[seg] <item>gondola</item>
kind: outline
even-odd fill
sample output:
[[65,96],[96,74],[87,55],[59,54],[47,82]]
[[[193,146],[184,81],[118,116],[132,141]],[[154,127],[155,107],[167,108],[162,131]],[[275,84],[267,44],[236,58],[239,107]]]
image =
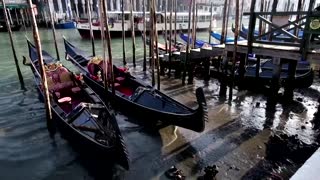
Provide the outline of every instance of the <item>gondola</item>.
[[[294,88],[306,88],[310,87],[313,83],[314,75],[314,73],[309,63],[305,62],[298,62],[298,63],[295,76],[293,86],[294,84]],[[260,68],[259,75],[259,81],[258,81],[260,85],[267,86],[271,85],[272,80],[273,76],[273,68],[272,60],[267,60],[266,62],[262,63]],[[244,75],[244,80],[242,85],[244,84],[248,84],[248,86],[252,86],[252,83],[256,84],[256,67],[254,66],[246,66],[246,71]],[[283,86],[288,82],[288,65],[287,63],[282,65],[282,67],[280,75],[280,85]],[[240,73],[236,72],[236,76],[240,75],[238,74]]]
[[[212,31],[211,30],[210,34],[212,37],[219,41],[221,41],[222,36],[220,35],[222,34]],[[226,41],[226,43],[233,42],[234,42],[234,38],[230,37],[226,37],[225,43]]]
[[[196,91],[196,95],[198,103],[198,108],[194,110],[178,102],[164,94],[158,90],[154,89],[141,80],[132,76],[128,73],[114,66],[115,86],[115,95],[113,95],[110,87],[106,97],[111,100],[112,105],[124,113],[132,115],[147,122],[156,123],[160,122],[164,125],[174,125],[189,129],[194,131],[201,132],[204,130],[205,124],[205,120],[207,120],[207,107],[202,88],[198,88]],[[96,60],[99,58],[89,56],[84,52],[74,46],[66,40],[64,40],[66,55],[66,59],[72,62],[79,70],[83,75],[85,83],[86,82],[91,86],[93,90],[99,94],[101,98],[106,99],[103,83],[100,76],[101,76],[103,69],[101,66],[104,62],[101,60]]]
[[[210,43],[201,40],[197,40],[196,38],[195,43],[196,48],[200,48],[206,46],[214,46],[219,44],[213,44],[215,43],[208,44]],[[179,36],[183,41],[188,42],[188,37],[188,36],[184,34],[181,32],[180,31]],[[192,40],[190,36],[190,40],[189,42],[192,43]]]
[[[106,106],[96,93],[81,80],[82,76],[77,76],[72,73],[58,61],[49,55],[47,52],[43,51],[43,58],[45,65],[52,112],[54,121],[63,136],[64,137],[69,140],[70,144],[76,147],[75,149],[88,158],[101,161],[115,162],[127,169],[129,168],[127,153],[119,128],[114,115],[110,109]],[[24,64],[30,66],[31,69],[34,75],[34,79],[41,97],[43,97],[43,89],[41,83],[41,77],[39,71],[39,65],[37,51],[34,45],[28,42],[29,55],[31,62],[27,64],[24,60]]]

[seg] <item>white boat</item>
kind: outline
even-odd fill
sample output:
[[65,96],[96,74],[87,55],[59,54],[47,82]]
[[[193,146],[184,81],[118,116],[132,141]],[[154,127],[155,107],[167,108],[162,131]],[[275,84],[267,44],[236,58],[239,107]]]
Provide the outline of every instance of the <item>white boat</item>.
[[[121,36],[122,32],[122,11],[114,11],[112,12],[108,12],[108,16],[109,28],[111,36]],[[204,30],[209,28],[210,20],[214,21],[210,12],[198,12],[197,21],[197,30]],[[189,13],[187,12],[177,12],[177,29],[183,31],[188,29],[188,25]],[[135,31],[139,33],[143,31],[143,12],[139,12],[135,11],[137,12],[133,12],[134,20],[134,25]],[[90,38],[90,28],[88,22],[80,22],[77,24],[77,28],[82,38]],[[163,31],[165,28],[165,13],[159,12],[156,13],[157,19],[157,31]],[[125,11],[124,30],[127,36],[131,33],[130,11]],[[92,25],[93,33],[95,38],[101,38],[101,29],[99,21],[94,19]],[[149,12],[146,12],[146,29],[149,30]],[[169,20],[170,13],[167,13],[167,29],[169,30],[170,21]],[[172,28],[174,28],[175,12],[172,15]],[[191,16],[192,18],[192,13]]]

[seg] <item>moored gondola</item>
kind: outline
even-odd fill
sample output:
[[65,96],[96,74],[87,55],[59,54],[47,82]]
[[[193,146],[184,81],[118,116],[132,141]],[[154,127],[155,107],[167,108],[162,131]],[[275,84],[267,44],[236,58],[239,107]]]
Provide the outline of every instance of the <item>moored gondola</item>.
[[[115,80],[115,95],[113,95],[110,87],[107,96],[111,101],[112,104],[124,113],[130,114],[145,120],[156,122],[160,121],[165,124],[175,125],[199,132],[203,131],[205,126],[205,121],[207,118],[207,108],[202,88],[197,88],[196,93],[199,108],[195,109],[192,109],[178,102],[164,94],[158,90],[154,89],[141,80],[132,76],[128,73],[114,66]],[[103,69],[102,65],[104,62],[100,59],[95,57],[87,56],[86,53],[74,46],[66,40],[64,40],[67,59],[73,63],[83,74],[84,80],[95,91],[104,99],[105,95],[103,82],[101,76]]]
[[[47,52],[43,51],[43,58],[46,71],[51,107],[53,115],[53,119],[56,123],[58,128],[63,136],[70,141],[71,144],[76,147],[76,150],[88,157],[94,160],[107,160],[110,162],[115,162],[127,169],[129,168],[127,153],[119,128],[114,115],[112,112],[104,103],[95,92],[82,81],[82,76],[77,76],[72,73],[58,61],[49,55]],[[43,95],[43,89],[41,83],[41,77],[39,71],[39,65],[37,51],[34,45],[32,45],[28,40],[29,55],[31,62],[27,64],[24,61],[24,64],[29,65],[34,75],[34,79],[40,94]]]

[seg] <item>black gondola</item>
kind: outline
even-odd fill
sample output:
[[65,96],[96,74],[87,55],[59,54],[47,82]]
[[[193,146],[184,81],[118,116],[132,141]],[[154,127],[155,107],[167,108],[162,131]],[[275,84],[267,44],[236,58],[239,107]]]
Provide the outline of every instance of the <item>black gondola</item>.
[[[116,94],[113,95],[110,87],[108,93],[108,99],[110,99],[112,104],[124,113],[130,114],[145,120],[156,122],[160,121],[165,124],[175,125],[199,132],[203,132],[205,125],[205,120],[207,120],[207,108],[205,99],[202,88],[198,88],[196,91],[196,95],[199,107],[194,110],[178,102],[148,85],[141,80],[136,78],[114,66],[115,84]],[[77,48],[66,40],[64,40],[67,59],[71,61],[83,74],[84,80],[88,85],[104,99],[105,99],[105,95],[103,82],[100,77],[104,68],[102,68],[104,61],[96,62],[92,62],[95,58],[86,55],[86,53]]]
[[[47,52],[43,51],[43,57],[46,69],[52,114],[58,128],[63,136],[82,153],[86,156],[90,156],[91,159],[103,160],[107,160],[110,162],[115,162],[127,169],[129,168],[127,153],[119,128],[114,115],[110,110],[103,102],[96,93],[81,80],[81,76],[77,76],[72,73],[58,61],[48,54]],[[34,45],[28,41],[29,55],[31,61],[29,65],[34,75],[35,82],[40,93],[43,98],[43,91],[41,85],[41,77],[39,73],[39,65],[37,51]]]

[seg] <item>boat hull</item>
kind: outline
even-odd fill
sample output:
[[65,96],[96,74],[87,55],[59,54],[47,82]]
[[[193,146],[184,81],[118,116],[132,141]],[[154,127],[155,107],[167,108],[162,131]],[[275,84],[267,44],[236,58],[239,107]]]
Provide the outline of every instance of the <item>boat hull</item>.
[[[140,119],[144,122],[154,124],[160,121],[166,125],[175,125],[189,129],[199,132],[204,131],[204,123],[207,118],[206,102],[201,88],[196,90],[196,94],[199,107],[195,110],[187,107],[181,104],[174,100],[157,90],[153,90],[155,95],[162,97],[166,103],[171,103],[175,105],[179,109],[175,114],[175,111],[169,111],[165,109],[155,109],[152,103],[156,103],[155,98],[150,100],[151,105],[149,101],[142,103],[137,103],[133,100],[129,99],[131,97],[126,97],[125,95],[119,94],[113,95],[110,88],[105,92],[104,86],[100,83],[92,79],[86,67],[87,60],[83,57],[81,61],[84,63],[79,64],[77,60],[73,59],[73,57],[80,57],[81,55],[68,51],[68,45],[65,40],[65,44],[67,53],[67,59],[73,63],[80,71],[83,75],[84,81],[104,100],[108,100],[113,106],[115,108],[127,115],[133,116]],[[128,74],[126,74],[130,81],[134,81],[134,84],[139,84],[139,86],[149,89],[152,87],[147,85],[139,79],[136,79]],[[181,113],[177,113],[183,109],[185,110]],[[116,67],[114,67],[114,71],[116,71]]]
[[72,22],[58,23],[54,25],[56,29],[72,29],[76,28],[76,26],[75,22],[71,21]]

